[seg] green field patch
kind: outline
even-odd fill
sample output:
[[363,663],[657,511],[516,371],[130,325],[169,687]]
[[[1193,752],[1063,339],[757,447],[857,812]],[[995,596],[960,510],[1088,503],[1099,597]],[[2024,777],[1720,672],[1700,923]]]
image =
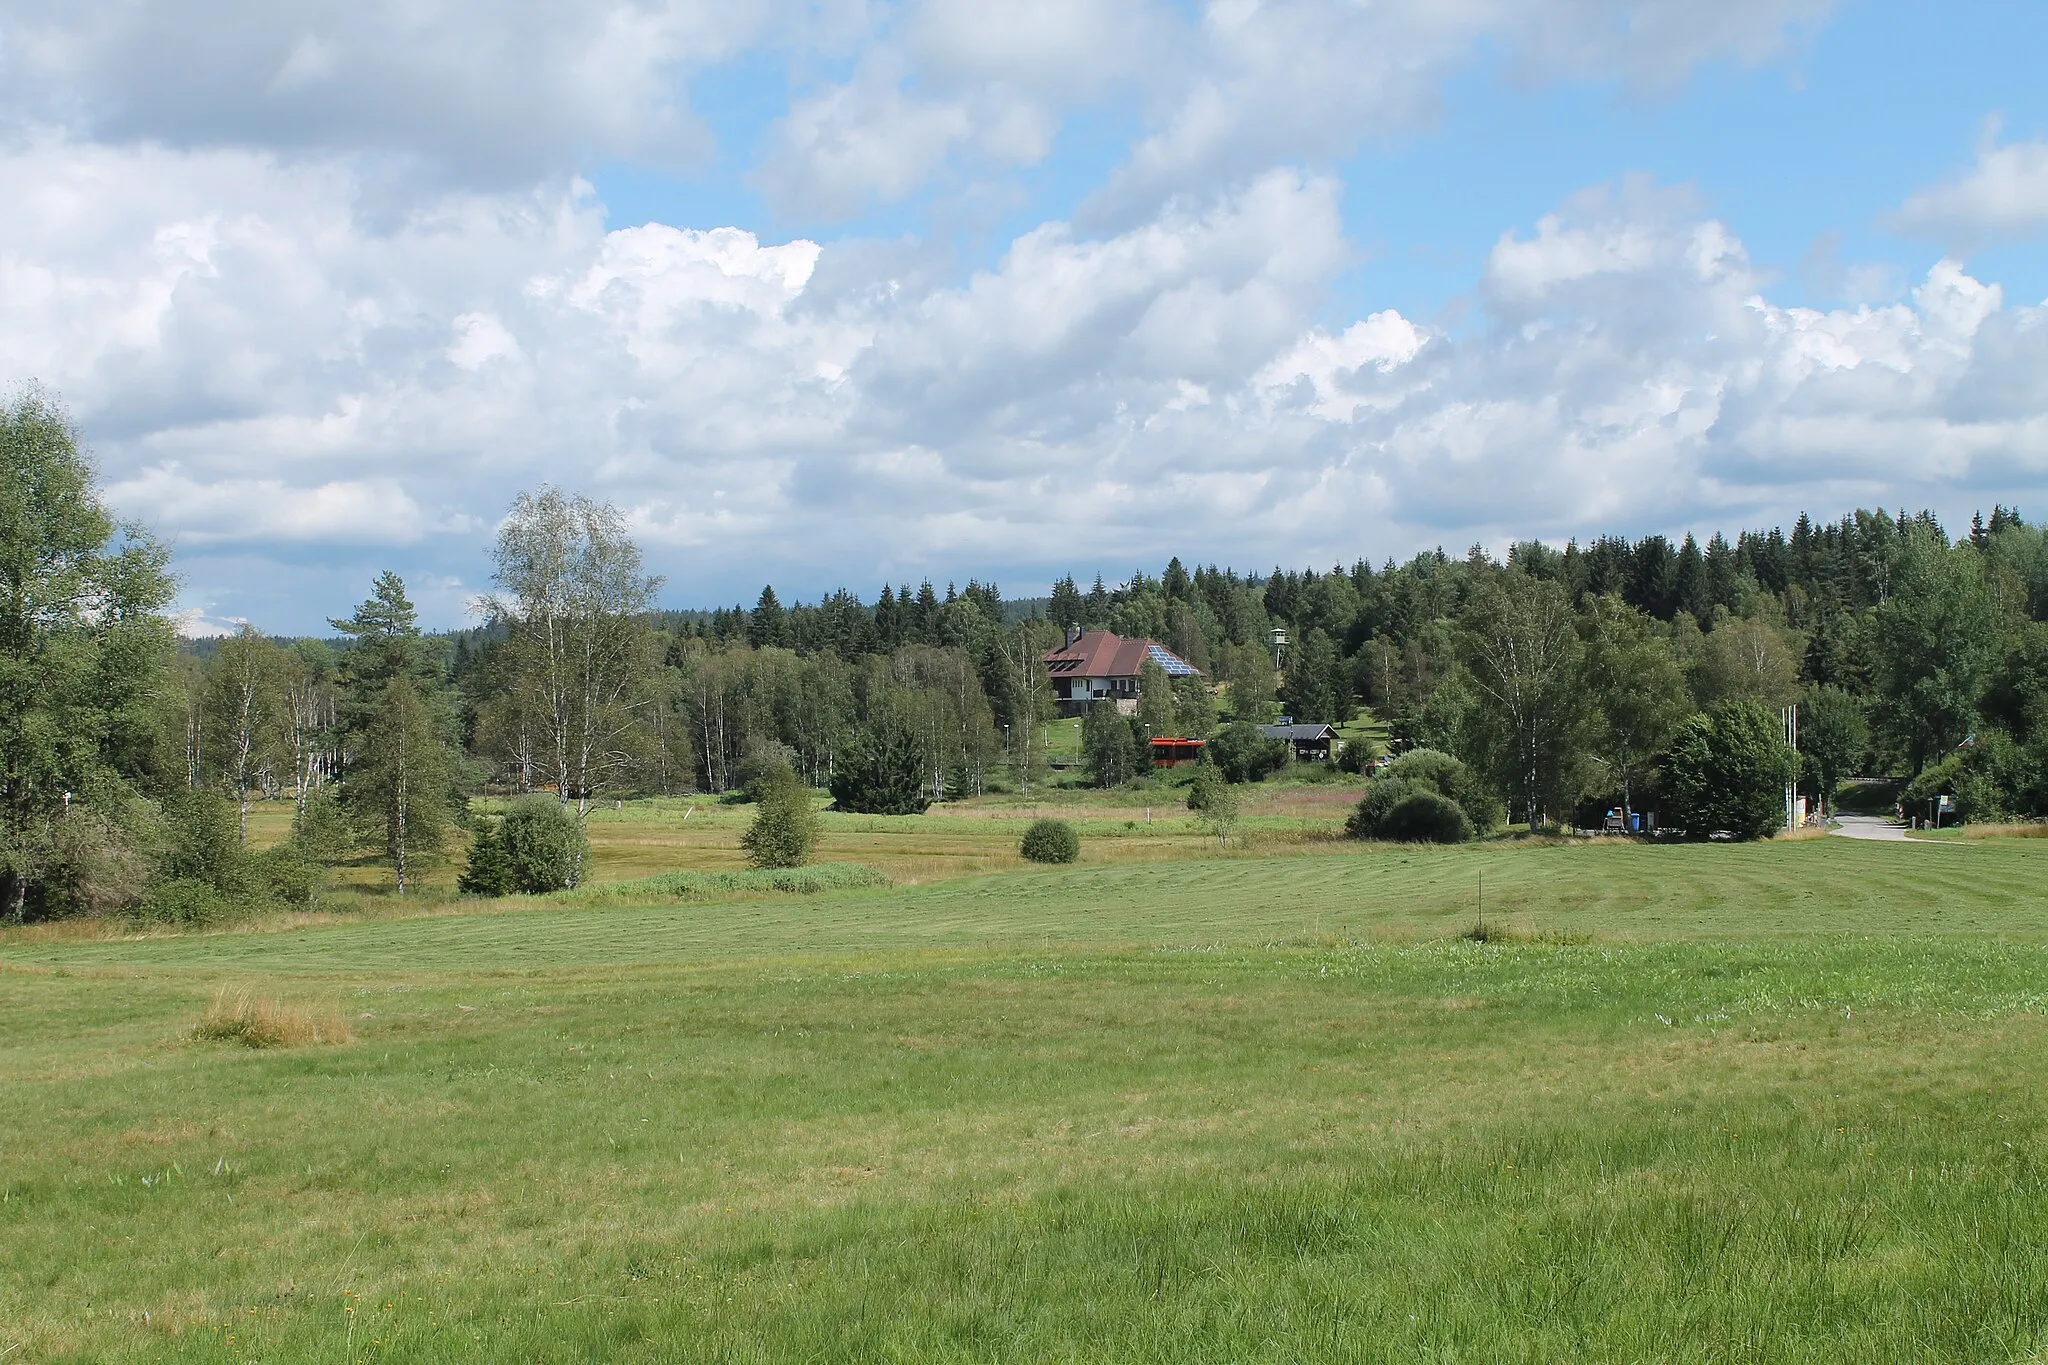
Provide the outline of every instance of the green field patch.
[[[1527,1360],[2024,1361],[2048,1324],[2048,965],[2039,840],[1899,847],[1824,840],[1737,848],[1543,845],[1418,849],[1360,846],[1146,864],[1084,864],[914,885],[527,902],[474,912],[206,935],[0,941],[0,1348],[35,1361]],[[244,995],[330,1003],[350,1029],[346,1046],[245,1048],[191,1041],[208,1003]],[[1481,874],[1492,938],[1470,940]]]
[[803,867],[701,872],[676,871],[625,881],[588,883],[573,889],[551,894],[546,900],[573,905],[640,904],[661,900],[694,901],[767,894],[811,896],[833,891],[889,886],[889,877],[875,869],[857,864],[821,864]]

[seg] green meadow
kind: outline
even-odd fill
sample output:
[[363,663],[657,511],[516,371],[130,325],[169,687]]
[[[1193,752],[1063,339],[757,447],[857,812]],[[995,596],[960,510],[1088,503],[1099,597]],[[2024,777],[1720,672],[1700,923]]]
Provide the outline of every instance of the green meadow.
[[[359,911],[204,934],[133,936],[15,931],[0,953],[0,1361],[2041,1361],[2048,1349],[2048,840],[2002,839],[1886,844],[1822,838],[1733,847],[1511,841],[1431,850],[1332,841],[1323,794],[1308,788],[1249,815],[1249,837],[1227,848],[1140,804],[1089,804],[1082,863],[1052,870],[1017,864],[1015,798],[902,822],[832,818],[821,858],[860,869],[793,892],[732,877],[741,818],[729,808],[647,803],[593,817],[603,889],[529,902],[374,904],[362,869]],[[259,1048],[194,1036],[209,1008],[248,995],[346,1025],[348,1041]]]

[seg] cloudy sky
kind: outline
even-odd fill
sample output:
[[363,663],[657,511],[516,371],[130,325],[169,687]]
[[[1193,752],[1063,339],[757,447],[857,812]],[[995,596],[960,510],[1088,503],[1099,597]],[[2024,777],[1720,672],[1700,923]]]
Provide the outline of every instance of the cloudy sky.
[[2048,13],[2033,0],[945,0],[181,0],[0,0],[0,383],[37,379],[64,399],[97,455],[112,502],[174,543],[192,619],[302,632],[353,606],[379,567],[404,572],[431,623],[455,625],[486,578],[492,529],[516,491],[551,480],[626,508],[674,607],[752,599],[767,579],[789,593],[981,575],[1022,596],[1063,570],[1118,579],[1175,554],[1250,568],[1400,557],[1426,546],[1756,525],[1882,503],[1963,516],[1999,501],[2048,514]]

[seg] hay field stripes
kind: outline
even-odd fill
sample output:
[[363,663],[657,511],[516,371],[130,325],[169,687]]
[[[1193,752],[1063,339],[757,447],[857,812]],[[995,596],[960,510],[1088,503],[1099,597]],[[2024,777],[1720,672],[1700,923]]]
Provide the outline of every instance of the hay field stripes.
[[1077,866],[868,891],[636,908],[532,908],[244,933],[0,944],[0,962],[72,966],[201,965],[220,970],[348,973],[448,970],[535,970],[574,965],[681,962],[812,953],[850,954],[972,948],[1026,949],[1073,943],[1150,947],[1325,942],[1372,936],[1450,935],[1472,924],[1477,881],[1484,873],[1490,921],[1519,931],[1649,939],[1816,935],[2048,935],[2048,903],[2042,896],[2048,846],[2032,839],[1907,847],[1829,839],[1743,846],[1648,847],[1633,845],[1477,846],[1443,849],[1332,844],[1305,856]]

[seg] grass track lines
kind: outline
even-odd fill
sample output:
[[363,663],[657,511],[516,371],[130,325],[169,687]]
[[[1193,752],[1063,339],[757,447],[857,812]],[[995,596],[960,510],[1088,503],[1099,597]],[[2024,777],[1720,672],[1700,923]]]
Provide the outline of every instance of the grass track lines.
[[1051,943],[1166,946],[1338,940],[1371,935],[1450,935],[1470,926],[1479,875],[1485,874],[1489,919],[1526,931],[1645,938],[1831,934],[2048,934],[2048,910],[2036,888],[2048,879],[2048,847],[2031,840],[1903,849],[1838,839],[1734,847],[1548,846],[1427,849],[1330,845],[1310,856],[1056,868],[919,886],[724,903],[588,909],[543,902],[515,911],[314,927],[271,933],[162,937],[113,942],[25,942],[0,949],[0,961],[78,965],[204,964],[222,969],[339,972],[468,969],[526,970],[633,962],[690,962],[716,958],[963,948],[1026,949]]

